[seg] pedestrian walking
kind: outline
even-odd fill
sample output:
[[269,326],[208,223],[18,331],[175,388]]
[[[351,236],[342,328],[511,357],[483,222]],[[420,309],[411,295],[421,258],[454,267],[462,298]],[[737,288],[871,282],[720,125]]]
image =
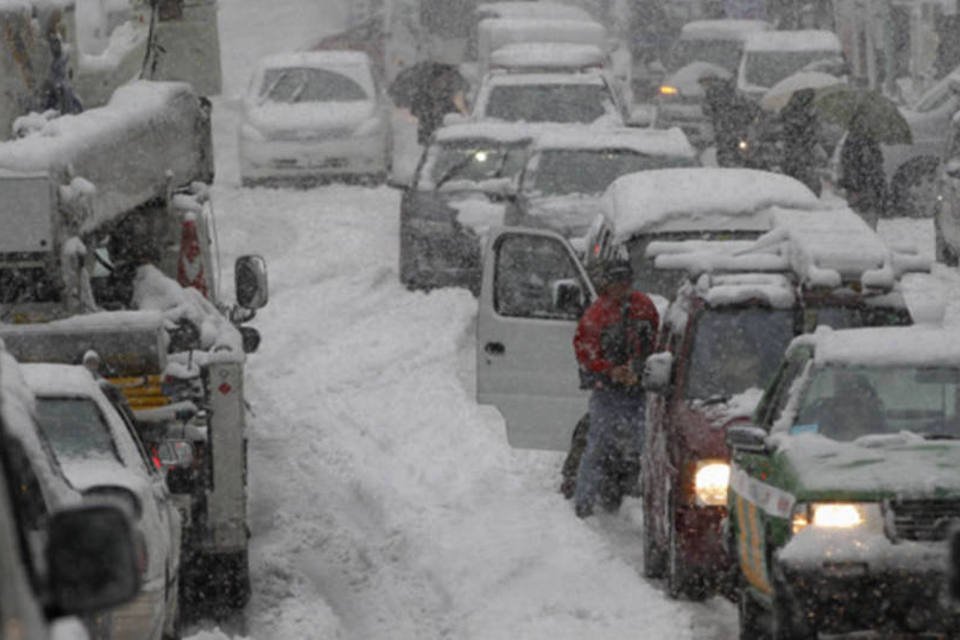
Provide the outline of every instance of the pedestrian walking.
[[879,215],[884,205],[885,181],[882,150],[879,143],[871,132],[862,112],[857,112],[850,120],[847,136],[843,144],[840,157],[840,178],[839,185],[845,190],[848,203],[856,211],[875,229]]
[[711,121],[714,131],[714,138],[717,154],[717,162],[720,167],[742,166],[746,163],[740,151],[740,144],[748,138],[750,127],[757,115],[759,106],[737,93],[733,79],[708,75],[699,80],[705,89],[703,110],[706,117]]
[[820,137],[820,128],[814,105],[815,91],[811,89],[801,89],[794,92],[780,114],[783,140],[783,160],[782,167],[783,173],[796,179],[806,185],[819,196],[821,192],[820,179],[816,169],[817,150]]
[[615,511],[620,505],[623,470],[628,468],[635,484],[638,475],[644,428],[645,397],[640,378],[646,357],[653,352],[659,320],[656,308],[648,296],[632,288],[633,271],[629,263],[623,259],[604,262],[594,279],[599,293],[598,297],[584,313],[578,324],[573,343],[581,374],[582,386],[591,390],[589,405],[589,429],[585,451],[580,459],[574,496],[575,512],[580,517],[590,516],[598,499],[606,509]]
[[456,66],[432,61],[422,61],[400,72],[388,91],[397,106],[408,108],[418,122],[418,141],[422,146],[428,143],[434,131],[441,126],[445,115],[456,112],[467,116],[467,109],[465,96],[469,85]]

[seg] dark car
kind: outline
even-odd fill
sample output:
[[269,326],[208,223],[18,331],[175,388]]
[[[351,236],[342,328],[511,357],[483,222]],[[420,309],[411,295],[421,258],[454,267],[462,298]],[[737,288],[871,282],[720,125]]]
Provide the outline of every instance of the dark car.
[[[852,211],[842,210],[818,212],[783,212],[777,215],[779,229],[771,234],[782,234],[785,227],[807,230],[779,251],[785,262],[780,268],[772,261],[765,266],[779,273],[758,272],[760,253],[712,254],[700,243],[686,256],[680,246],[665,247],[657,265],[675,268],[684,262],[695,279],[683,286],[667,312],[660,343],[662,352],[651,358],[647,388],[655,394],[648,405],[648,418],[642,462],[645,572],[648,577],[666,577],[669,596],[699,599],[717,591],[730,593],[732,564],[726,552],[723,531],[730,466],[725,434],[730,427],[748,421],[792,338],[823,324],[836,328],[911,324],[911,317],[895,280],[870,286],[870,270],[888,259],[882,242]],[[830,255],[832,237],[817,237],[818,219],[820,228],[852,247],[846,256]],[[817,255],[811,263],[796,256]],[[738,259],[746,270],[736,270]]]
[[480,256],[487,229],[503,224],[507,195],[515,189],[515,180],[526,158],[526,152],[534,134],[530,126],[486,123],[451,125],[438,130],[422,156],[411,185],[405,191],[401,200],[399,268],[400,281],[410,289],[429,289],[448,286],[464,287],[477,292],[480,280]]

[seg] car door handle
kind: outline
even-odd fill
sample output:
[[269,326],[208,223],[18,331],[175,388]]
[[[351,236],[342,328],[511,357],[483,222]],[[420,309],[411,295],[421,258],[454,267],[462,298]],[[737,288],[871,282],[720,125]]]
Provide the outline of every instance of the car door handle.
[[503,344],[498,342],[490,342],[485,345],[484,349],[487,354],[492,355],[503,355],[505,352],[505,348]]

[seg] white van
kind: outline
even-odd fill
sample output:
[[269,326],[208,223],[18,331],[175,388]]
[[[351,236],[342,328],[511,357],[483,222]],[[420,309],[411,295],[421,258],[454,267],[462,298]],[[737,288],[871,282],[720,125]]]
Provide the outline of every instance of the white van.
[[802,70],[823,71],[839,77],[845,75],[845,62],[840,42],[836,34],[825,30],[797,30],[793,31],[773,31],[750,34],[744,44],[744,52],[739,65],[737,80],[738,90],[757,101],[776,83]]

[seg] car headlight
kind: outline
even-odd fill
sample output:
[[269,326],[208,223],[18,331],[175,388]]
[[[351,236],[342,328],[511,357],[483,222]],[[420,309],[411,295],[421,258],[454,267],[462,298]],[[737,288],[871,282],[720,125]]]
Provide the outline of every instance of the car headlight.
[[727,502],[727,492],[730,475],[730,467],[727,462],[712,460],[702,460],[697,462],[694,477],[695,496],[698,504],[705,506],[724,506]]
[[679,95],[679,91],[677,87],[670,85],[664,85],[659,86],[659,95],[663,97],[675,97]]
[[257,129],[248,123],[242,123],[240,127],[239,132],[241,138],[255,142],[264,142],[267,138]]
[[821,529],[850,530],[860,528],[878,528],[882,530],[883,524],[883,519],[879,504],[875,503],[820,503],[798,504],[794,509],[792,520],[792,529],[795,534],[809,526]]

